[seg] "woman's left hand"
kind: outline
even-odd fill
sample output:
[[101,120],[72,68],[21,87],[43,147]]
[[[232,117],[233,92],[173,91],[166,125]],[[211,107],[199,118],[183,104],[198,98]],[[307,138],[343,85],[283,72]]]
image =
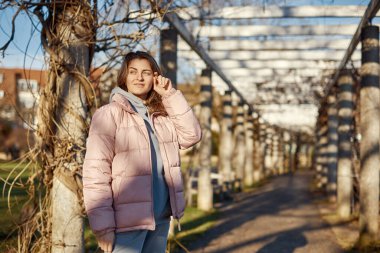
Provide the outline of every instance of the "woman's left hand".
[[154,72],[153,83],[153,88],[159,95],[164,96],[173,88],[171,80],[158,74],[157,72]]

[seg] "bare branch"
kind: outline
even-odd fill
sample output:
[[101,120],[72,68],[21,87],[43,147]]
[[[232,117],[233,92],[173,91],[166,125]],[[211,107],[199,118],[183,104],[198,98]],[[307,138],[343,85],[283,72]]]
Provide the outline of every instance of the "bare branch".
[[20,6],[16,12],[13,16],[12,19],[12,29],[10,37],[8,41],[0,48],[0,53],[2,50],[2,56],[4,59],[5,55],[5,51],[8,47],[11,42],[13,41],[15,33],[15,21],[18,15],[24,8]]

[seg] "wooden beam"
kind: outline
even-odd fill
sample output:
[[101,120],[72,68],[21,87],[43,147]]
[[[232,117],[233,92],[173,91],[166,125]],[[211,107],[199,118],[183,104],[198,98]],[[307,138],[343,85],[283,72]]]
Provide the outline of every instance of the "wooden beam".
[[[251,19],[255,18],[259,19],[268,18],[307,18],[324,17],[322,18],[333,17],[339,18],[346,17],[361,17],[366,9],[366,6],[353,5],[331,6],[324,5],[320,6],[287,6],[281,7],[274,5],[265,6],[265,8],[256,6],[239,6],[218,8],[216,11],[211,11],[211,14],[202,17],[204,19]],[[199,19],[201,16],[199,8],[192,7],[180,10],[175,10],[181,18],[188,20],[193,19]]]
[[227,75],[232,76],[263,76],[268,77],[294,75],[292,76],[310,77],[326,75],[326,72],[330,72],[330,75],[334,73],[336,71],[333,69],[329,70],[331,71],[324,71],[320,69],[293,69],[289,70],[287,69],[277,70],[270,68],[265,68],[258,70],[253,70],[245,68],[237,68],[233,69],[225,69],[224,71]]
[[[246,69],[259,70],[264,68],[281,69],[336,69],[338,65],[337,61],[307,60],[263,60],[259,61],[255,60],[233,60],[228,59],[224,60],[217,60],[215,61],[218,66],[223,69],[248,68]],[[201,69],[205,67],[205,63],[201,60],[187,59],[181,57],[181,59],[188,61],[189,64]],[[355,61],[354,64],[355,68],[360,66],[360,61]]]
[[271,36],[305,36],[310,35],[314,36],[327,35],[353,35],[358,25],[318,25],[282,26],[260,25],[242,25],[240,26],[204,26],[195,28],[193,34],[198,35],[202,37],[214,38],[233,37],[241,37],[264,36],[270,37]]
[[[330,50],[334,49],[339,50],[346,50],[349,45],[350,41],[349,39],[343,39],[335,40],[331,39],[317,40],[312,39],[302,40],[264,40],[266,41],[238,39],[240,40],[232,39],[214,39],[210,41],[209,47],[211,51],[263,51],[267,50],[271,51],[282,50],[314,50],[318,49],[323,50]],[[178,41],[178,49],[182,51],[191,50],[187,43],[182,40]]]
[[[250,51],[278,50],[307,50],[324,49],[329,50],[333,49],[340,50],[344,50],[348,48],[350,41],[349,39],[331,40],[316,40],[306,39],[308,40],[273,41],[241,40],[210,40],[210,50],[216,51],[220,50],[222,51],[226,50],[231,51],[243,51],[241,50]],[[185,48],[179,42],[179,50],[183,50],[187,48]]]
[[311,104],[290,104],[280,105],[274,102],[273,104],[267,103],[264,105],[257,105],[258,109],[263,112],[263,117],[267,119],[270,122],[272,122],[278,125],[293,127],[296,125],[303,125],[308,126],[311,128],[315,125],[318,114],[318,109],[315,105]]
[[[245,76],[229,76],[229,77],[232,82],[236,87],[240,87],[242,85],[271,84],[275,85],[290,84],[294,84],[306,82],[314,83],[320,80],[320,76],[312,77],[305,77],[290,75],[285,76],[251,76],[248,78]],[[222,81],[215,80],[214,79],[213,84],[218,85],[224,85],[220,82]]]
[[362,29],[366,26],[373,17],[375,17],[380,8],[380,1],[376,0],[371,0],[359,24],[348,48],[342,59],[342,60],[334,76],[331,80],[331,81],[327,83],[326,88],[325,96],[323,99],[325,102],[330,92],[332,86],[336,84],[341,71],[344,69],[348,61],[353,58],[354,53],[356,48],[359,43]]
[[[341,60],[345,52],[341,50],[336,50],[329,52],[325,50],[302,51],[292,50],[287,51],[232,51],[234,52],[215,51],[209,52],[210,57],[214,60],[224,60],[228,59],[237,60],[277,60],[281,59],[285,60],[323,60],[327,61],[334,60],[336,61]],[[179,57],[181,57],[195,60],[199,58],[194,52],[188,51],[179,51],[178,53]],[[360,60],[360,52],[355,52],[352,57],[352,60]]]
[[228,88],[235,92],[236,95],[245,103],[249,106],[252,111],[255,111],[251,104],[249,104],[242,94],[236,88],[228,78],[214,61],[202,47],[196,44],[195,39],[182,22],[176,13],[168,13],[164,18],[176,28],[178,33],[184,41],[188,43],[194,51],[213,71],[224,81]]

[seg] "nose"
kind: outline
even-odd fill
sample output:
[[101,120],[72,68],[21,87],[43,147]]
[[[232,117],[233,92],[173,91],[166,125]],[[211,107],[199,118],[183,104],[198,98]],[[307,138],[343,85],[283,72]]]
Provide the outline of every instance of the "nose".
[[143,77],[141,72],[139,73],[138,74],[137,79],[139,80],[143,80]]

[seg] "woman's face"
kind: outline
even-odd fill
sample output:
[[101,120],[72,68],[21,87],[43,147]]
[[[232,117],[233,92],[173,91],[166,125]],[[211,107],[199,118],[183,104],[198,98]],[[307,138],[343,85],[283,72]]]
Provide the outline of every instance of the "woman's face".
[[128,92],[129,92],[143,100],[146,99],[149,92],[153,86],[153,71],[148,60],[144,59],[133,59],[129,64],[127,71],[127,78],[126,83]]

